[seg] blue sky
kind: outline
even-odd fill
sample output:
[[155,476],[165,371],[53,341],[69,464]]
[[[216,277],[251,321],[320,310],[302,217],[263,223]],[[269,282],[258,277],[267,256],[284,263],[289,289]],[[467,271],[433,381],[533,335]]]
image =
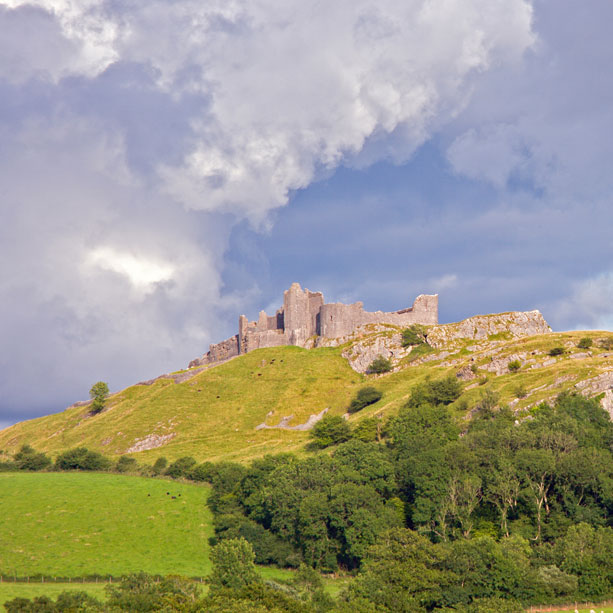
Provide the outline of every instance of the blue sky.
[[152,0],[144,4],[117,0],[0,0],[0,417],[0,425],[54,411],[85,397],[94,381],[107,380],[113,390],[180,367],[235,331],[237,316],[277,308],[283,291],[293,280],[334,300],[363,300],[368,309],[405,308],[418,293],[439,292],[441,322],[453,321],[478,313],[539,308],[555,329],[613,327],[612,213],[613,49],[610,39],[613,5],[606,0],[583,3],[567,0],[340,0],[334,3],[280,1]]

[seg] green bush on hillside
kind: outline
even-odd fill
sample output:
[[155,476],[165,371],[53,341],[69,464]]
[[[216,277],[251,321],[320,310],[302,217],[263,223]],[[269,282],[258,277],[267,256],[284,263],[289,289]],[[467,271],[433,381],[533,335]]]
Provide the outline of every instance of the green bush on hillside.
[[103,471],[107,470],[112,466],[112,461],[96,451],[92,451],[84,447],[70,449],[58,455],[55,461],[55,468],[58,470],[75,470],[98,471]]
[[565,353],[565,349],[562,347],[558,346],[551,348],[548,354],[549,356],[554,357],[562,355]]
[[193,457],[189,456],[185,456],[178,459],[169,466],[166,470],[164,474],[171,477],[176,479],[181,478],[187,477],[190,472],[194,467],[197,463]]
[[520,360],[516,359],[511,361],[510,361],[508,365],[508,368],[511,373],[514,373],[520,370],[522,365]]
[[369,366],[366,373],[373,374],[382,374],[391,371],[392,367],[392,361],[380,355],[373,360],[373,361]]
[[19,470],[37,471],[41,471],[51,466],[52,460],[43,453],[36,452],[32,447],[26,444],[21,447],[19,451],[15,455],[13,459],[16,466]]
[[360,389],[352,400],[347,410],[350,413],[354,413],[370,405],[375,403],[382,398],[383,394],[381,391],[372,386],[368,386]]
[[127,456],[121,456],[116,463],[114,468],[116,472],[122,473],[133,472],[138,471],[138,464],[135,458]]
[[408,328],[402,330],[402,347],[416,346],[421,345],[426,343],[426,327],[422,325],[418,324],[414,324]]
[[310,433],[311,441],[309,444],[309,449],[322,449],[334,445],[348,441],[351,437],[351,430],[349,425],[343,417],[330,415],[326,415],[320,421],[316,423]]
[[459,380],[454,375],[450,375],[444,379],[429,380],[414,387],[409,398],[408,405],[414,407],[422,405],[448,405],[455,401],[462,394],[462,386]]
[[589,337],[585,337],[581,338],[577,345],[578,348],[583,349],[587,349],[591,348],[593,344],[593,340]]

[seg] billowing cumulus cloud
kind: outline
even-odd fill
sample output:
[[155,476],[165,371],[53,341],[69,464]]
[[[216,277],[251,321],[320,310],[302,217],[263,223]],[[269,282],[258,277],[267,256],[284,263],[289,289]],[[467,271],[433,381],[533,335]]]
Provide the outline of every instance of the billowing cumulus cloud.
[[[262,228],[272,210],[287,203],[289,196],[343,165],[362,169],[383,158],[403,163],[434,133],[465,109],[478,82],[490,71],[518,65],[523,54],[534,45],[531,4],[526,0],[426,0],[346,1],[323,4],[272,0],[249,2],[187,0],[138,3],[106,0],[0,0],[0,204],[2,208],[0,276],[0,409],[7,414],[56,408],[84,394],[94,380],[108,380],[114,388],[179,366],[231,331],[223,312],[234,312],[256,288],[253,282],[242,294],[228,293],[223,286],[224,257],[233,225],[241,219]],[[512,171],[513,159],[488,172],[499,184]],[[477,151],[476,138],[463,137],[456,148]],[[435,276],[443,286],[456,282],[443,272]]]

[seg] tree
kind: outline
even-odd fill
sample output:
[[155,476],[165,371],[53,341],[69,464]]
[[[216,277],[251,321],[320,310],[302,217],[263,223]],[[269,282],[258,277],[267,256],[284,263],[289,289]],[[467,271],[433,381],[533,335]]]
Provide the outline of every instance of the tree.
[[106,382],[99,381],[92,386],[89,393],[92,400],[91,407],[91,412],[95,414],[100,413],[104,409],[109,393],[109,388]]
[[403,330],[402,331],[402,346],[405,347],[421,345],[426,343],[426,327],[419,324],[415,324]]
[[330,446],[348,441],[351,437],[351,430],[349,425],[344,418],[337,416],[327,415],[317,422],[311,431],[310,435],[312,440],[309,444],[310,448],[315,449],[322,449]]
[[239,589],[261,581],[256,569],[254,561],[255,557],[252,546],[243,538],[225,540],[211,549],[211,558],[213,565],[213,570],[207,581],[213,590],[224,588]]

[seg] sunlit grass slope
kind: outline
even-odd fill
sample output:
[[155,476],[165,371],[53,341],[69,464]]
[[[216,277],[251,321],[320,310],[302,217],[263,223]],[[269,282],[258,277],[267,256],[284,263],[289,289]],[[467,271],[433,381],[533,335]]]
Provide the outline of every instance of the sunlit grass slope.
[[141,458],[154,458],[164,454],[168,459],[190,454],[199,459],[243,459],[296,448],[306,440],[307,433],[276,430],[254,430],[259,423],[277,424],[283,416],[295,415],[291,425],[304,423],[312,413],[318,413],[329,406],[333,412],[342,412],[350,399],[353,387],[358,387],[363,377],[352,371],[337,349],[307,350],[295,347],[280,347],[255,351],[201,373],[186,382],[177,384],[170,380],[160,380],[149,386],[135,385],[112,397],[109,409],[96,416],[89,416],[87,407],[72,407],[61,413],[21,423],[0,433],[0,449],[13,449],[27,441],[40,450],[52,453],[78,445],[84,445],[110,455],[125,453],[135,442],[147,436],[174,436],[161,447],[140,453]]
[[[156,447],[135,453],[139,461],[151,462],[163,455],[170,460],[192,454],[198,461],[223,459],[246,462],[269,453],[290,451],[302,453],[308,432],[280,430],[256,430],[258,424],[276,425],[284,417],[294,415],[290,425],[302,424],[312,415],[328,407],[331,414],[342,415],[356,391],[365,384],[374,384],[385,393],[381,401],[350,417],[352,423],[373,415],[389,417],[405,403],[415,385],[427,377],[438,378],[455,373],[469,365],[477,369],[476,378],[463,382],[464,394],[450,408],[459,421],[479,403],[483,390],[488,388],[497,393],[501,404],[513,403],[514,410],[527,409],[613,367],[612,354],[599,348],[598,341],[613,336],[607,332],[565,332],[506,340],[503,333],[484,341],[456,340],[447,348],[440,348],[426,356],[427,361],[403,359],[395,372],[376,377],[356,374],[342,356],[342,348],[323,348],[308,350],[296,347],[281,347],[257,350],[200,373],[182,383],[162,378],[150,386],[135,385],[113,396],[107,409],[98,415],[90,416],[87,407],[72,407],[61,413],[18,424],[0,433],[0,449],[13,452],[25,442],[54,455],[61,450],[81,445],[115,456],[126,453],[139,441],[163,443]],[[525,363],[517,374],[505,371],[498,375],[487,370],[492,362],[518,355]],[[587,352],[576,347],[584,335],[594,339],[594,346]],[[552,359],[547,353],[556,346],[564,346],[565,354]],[[391,334],[392,330],[372,334]]]
[[212,518],[206,504],[209,491],[207,487],[161,480],[107,474],[65,473],[2,473],[0,477],[0,569],[2,573],[23,576],[38,574],[71,577],[94,574],[115,576],[141,570],[155,574],[182,574],[188,576],[205,576],[210,570],[208,537],[212,535]]

